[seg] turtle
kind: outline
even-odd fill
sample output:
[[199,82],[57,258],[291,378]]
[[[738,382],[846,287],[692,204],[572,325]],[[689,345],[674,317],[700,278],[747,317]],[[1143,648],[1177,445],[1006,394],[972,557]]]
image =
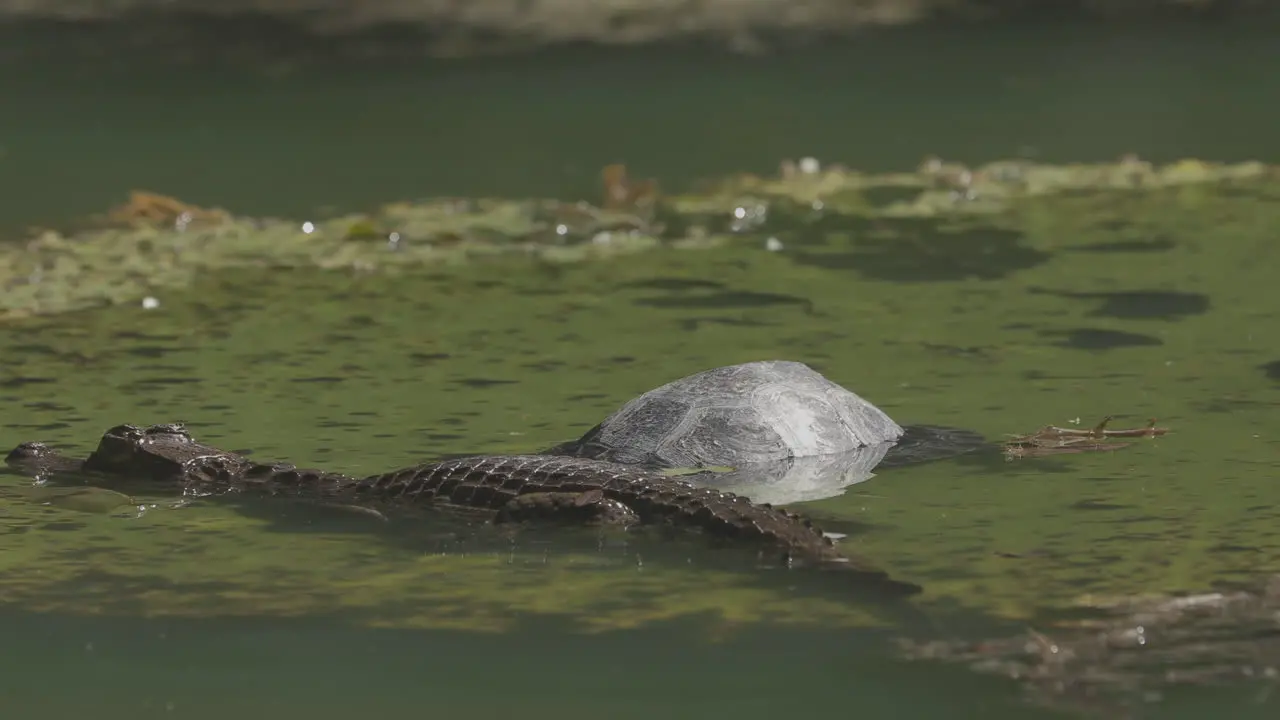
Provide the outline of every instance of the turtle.
[[544,454],[576,456],[688,473],[687,480],[745,495],[756,501],[780,504],[829,497],[871,476],[872,469],[958,456],[988,444],[980,434],[967,430],[926,425],[904,428],[876,406],[801,361],[763,360],[709,369],[672,381],[630,400],[579,438],[545,450]]

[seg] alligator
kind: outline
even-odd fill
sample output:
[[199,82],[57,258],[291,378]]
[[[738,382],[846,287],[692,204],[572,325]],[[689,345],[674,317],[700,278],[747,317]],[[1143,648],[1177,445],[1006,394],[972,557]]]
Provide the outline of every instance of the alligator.
[[[778,504],[832,496],[869,476],[871,467],[937,459],[995,446],[970,431],[926,426],[902,428],[878,408],[804,364],[787,361],[761,361],[711,369],[669,383],[632,399],[580,438],[532,455],[485,455],[457,457],[364,478],[256,461],[196,441],[180,425],[116,426],[104,435],[97,449],[83,462],[64,457],[42,442],[24,443],[8,455],[9,464],[35,473],[73,473],[104,478],[115,484],[144,479],[197,496],[234,492],[319,499],[355,507],[428,505],[488,512],[495,522],[559,519],[619,526],[662,523],[699,529],[709,535],[765,545],[781,551],[785,563],[839,568],[910,594],[920,587],[890,579],[884,572],[843,553],[810,520],[763,500],[778,497]],[[1165,429],[1107,430],[1104,422],[1090,431],[1047,427],[1031,435],[1016,436],[1005,445],[1023,456],[1116,448],[1110,438],[1161,435]],[[695,471],[678,479],[668,472],[674,468]],[[725,474],[710,471],[713,466],[728,466]]]
[[842,553],[830,538],[801,515],[726,492],[700,487],[662,473],[603,460],[551,455],[484,455],[449,459],[362,478],[281,463],[262,463],[197,441],[179,424],[145,426],[119,425],[105,432],[96,450],[82,461],[63,455],[43,442],[24,442],[7,455],[8,465],[42,476],[71,475],[101,479],[117,489],[129,483],[149,483],[197,497],[234,493],[321,500],[362,507],[422,505],[464,512],[484,511],[493,522],[563,521],[626,527],[639,524],[666,524],[702,531],[708,535],[776,549],[787,566],[806,565],[855,573],[860,583],[880,594],[903,596],[920,592],[920,586],[890,578],[887,573],[862,560]]

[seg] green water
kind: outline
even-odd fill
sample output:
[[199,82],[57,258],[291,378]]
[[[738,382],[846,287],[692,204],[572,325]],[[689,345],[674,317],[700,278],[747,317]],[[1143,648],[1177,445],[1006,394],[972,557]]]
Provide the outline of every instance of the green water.
[[251,214],[305,215],[322,206],[356,207],[424,195],[594,196],[599,167],[619,160],[673,188],[726,172],[773,171],[781,158],[811,155],[878,171],[912,168],[928,153],[973,163],[1025,153],[1050,162],[1110,160],[1130,151],[1159,162],[1189,155],[1224,161],[1275,158],[1280,105],[1264,89],[1280,56],[1270,24],[1177,27],[1145,34],[1118,27],[1036,26],[989,30],[870,33],[851,43],[749,59],[693,50],[562,51],[527,60],[485,59],[463,63],[339,62],[267,39],[176,46],[162,60],[109,39],[69,41],[64,34],[0,27],[0,58],[19,71],[0,73],[2,173],[18,182],[0,200],[0,220],[50,224],[117,204],[128,187],[142,187]]
[[[441,453],[531,451],[577,435],[634,394],[703,368],[777,356],[809,362],[903,421],[970,427],[992,437],[1115,414],[1125,427],[1156,417],[1173,432],[1116,453],[1009,462],[991,454],[895,470],[804,510],[851,534],[846,546],[927,589],[919,604],[933,620],[909,627],[828,587],[804,587],[778,572],[733,568],[693,547],[537,535],[508,539],[452,526],[405,527],[306,506],[197,504],[176,509],[164,496],[137,498],[143,506],[68,508],[5,476],[0,628],[8,641],[0,698],[10,717],[292,716],[582,716],[771,717],[791,708],[877,717],[1041,717],[1053,712],[1024,703],[1020,686],[961,668],[896,660],[887,639],[898,631],[975,638],[1087,595],[1191,590],[1280,570],[1275,480],[1277,383],[1273,271],[1280,190],[1264,180],[1242,186],[1049,199],[1028,204],[1004,224],[958,233],[928,222],[778,224],[782,253],[751,243],[565,266],[504,259],[395,277],[266,269],[208,276],[149,311],[123,306],[0,327],[0,447],[37,437],[82,452],[112,423],[180,421],[214,444],[355,473],[406,465]],[[331,67],[304,63],[285,73],[237,65],[87,64],[82,57],[3,73],[0,227],[66,222],[111,205],[136,185],[243,212],[303,216],[317,208],[443,193],[592,196],[598,166],[619,159],[673,187],[807,153],[871,168],[911,168],[926,152],[977,161],[1032,151],[1049,160],[1109,159],[1129,150],[1154,159],[1275,160],[1277,105],[1258,89],[1280,63],[1260,30],[1236,28],[1130,35],[1035,29],[964,34],[912,33],[770,59],[717,59],[691,51],[566,53],[520,60]],[[1142,717],[1271,716],[1276,702],[1251,686],[1175,692],[1141,710]]]

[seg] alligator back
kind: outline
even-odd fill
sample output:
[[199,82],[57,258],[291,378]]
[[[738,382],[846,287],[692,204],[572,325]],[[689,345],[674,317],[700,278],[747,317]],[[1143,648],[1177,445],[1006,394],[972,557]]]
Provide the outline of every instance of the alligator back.
[[502,508],[520,496],[532,493],[586,493],[594,491],[633,510],[644,523],[662,522],[697,527],[717,536],[768,542],[814,560],[844,561],[827,537],[802,516],[765,504],[755,504],[744,497],[701,487],[657,473],[605,461],[545,455],[466,456],[361,479],[354,489],[359,495],[404,502],[429,502],[476,508]]

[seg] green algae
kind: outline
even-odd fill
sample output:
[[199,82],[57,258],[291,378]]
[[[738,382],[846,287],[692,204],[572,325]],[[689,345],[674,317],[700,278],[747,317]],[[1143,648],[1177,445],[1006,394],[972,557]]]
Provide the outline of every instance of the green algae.
[[[187,287],[202,273],[235,268],[312,268],[395,274],[403,267],[460,263],[497,254],[529,255],[553,263],[637,252],[655,246],[658,240],[632,226],[632,217],[595,209],[568,217],[554,201],[465,200],[443,199],[387,206],[374,216],[352,215],[312,222],[275,219],[229,218],[223,222],[88,230],[68,237],[48,229],[23,244],[0,246],[0,317],[21,317],[139,301],[157,291]],[[686,241],[676,245],[702,244]]]
[[[926,586],[922,607],[970,609],[1020,619],[1091,596],[1182,591],[1280,570],[1272,468],[1278,443],[1271,429],[1280,391],[1258,368],[1276,356],[1270,258],[1280,220],[1280,188],[1266,172],[1247,177],[1131,189],[1047,192],[1024,197],[1001,212],[906,218],[776,212],[743,239],[691,254],[661,247],[616,261],[558,264],[497,255],[482,263],[406,263],[392,283],[380,272],[342,273],[246,264],[193,277],[189,289],[164,291],[152,311],[125,305],[8,325],[0,338],[5,378],[0,399],[21,412],[4,428],[5,446],[39,437],[83,450],[104,428],[119,422],[187,421],[198,435],[222,445],[350,472],[374,472],[447,452],[529,452],[577,435],[638,392],[705,367],[770,357],[804,360],[880,405],[899,420],[971,427],[993,437],[1116,414],[1137,425],[1154,416],[1173,432],[1117,453],[1007,462],[998,455],[885,471],[843,496],[802,507],[834,529],[859,528],[845,543],[895,574]],[[510,555],[414,551],[375,536],[287,531],[220,506],[102,516],[33,503],[24,496],[6,504],[3,602],[75,613],[304,615],[343,610],[367,624],[502,630],[522,614],[562,615],[587,631],[621,628],[694,613],[722,618],[726,628],[751,623],[869,624],[879,621],[857,606],[754,582],[752,575],[650,560],[639,573],[634,562],[578,550]],[[752,240],[766,233],[782,239],[777,253]]]
[[1069,193],[1212,186],[1276,177],[1275,169],[1257,162],[1223,165],[1188,159],[1160,167],[1131,158],[1110,164],[1052,166],[1020,161],[999,161],[972,169],[931,159],[911,173],[866,174],[836,166],[821,169],[814,160],[783,164],[777,177],[735,176],[706,183],[700,192],[665,198],[656,216],[551,199],[443,198],[389,204],[371,213],[313,220],[231,217],[218,222],[190,223],[188,217],[156,225],[91,229],[65,235],[49,229],[21,242],[0,245],[0,319],[48,314],[109,304],[140,302],[157,291],[188,287],[202,272],[257,267],[328,269],[396,274],[416,267],[466,262],[496,255],[517,255],[555,264],[632,254],[661,247],[710,248],[729,242],[774,242],[770,214],[794,215],[799,208],[830,221],[895,218],[984,218],[977,226],[986,228],[987,216],[1018,212],[1030,200]]

